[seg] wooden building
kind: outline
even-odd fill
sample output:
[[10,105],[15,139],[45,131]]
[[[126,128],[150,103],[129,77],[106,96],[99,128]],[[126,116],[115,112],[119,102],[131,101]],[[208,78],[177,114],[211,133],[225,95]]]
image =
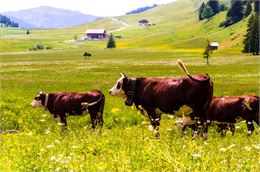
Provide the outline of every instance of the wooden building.
[[108,36],[105,29],[88,29],[87,28],[86,33],[85,39],[91,39],[89,40],[98,39],[104,39],[108,38]]

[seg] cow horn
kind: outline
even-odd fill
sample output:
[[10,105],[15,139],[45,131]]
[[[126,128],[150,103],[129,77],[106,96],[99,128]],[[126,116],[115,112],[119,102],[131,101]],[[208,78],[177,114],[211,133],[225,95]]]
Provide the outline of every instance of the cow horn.
[[250,106],[249,100],[250,99],[246,98],[243,100],[243,104],[245,107],[246,108],[250,110],[252,110],[252,108]]
[[120,75],[125,77],[126,79],[127,77],[124,73],[120,73]]

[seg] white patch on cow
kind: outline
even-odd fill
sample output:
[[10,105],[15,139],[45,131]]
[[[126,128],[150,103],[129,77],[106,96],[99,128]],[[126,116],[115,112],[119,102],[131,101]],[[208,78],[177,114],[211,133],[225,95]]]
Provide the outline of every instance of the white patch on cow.
[[31,104],[31,105],[33,108],[38,107],[43,107],[41,100],[33,100]]
[[250,121],[248,121],[247,124],[249,124],[249,125],[253,123]]
[[[126,77],[123,75],[121,77],[117,82],[109,91],[109,93],[113,96],[124,97],[126,96],[125,93],[122,88],[123,83],[123,79]],[[120,86],[119,88],[117,87]]]

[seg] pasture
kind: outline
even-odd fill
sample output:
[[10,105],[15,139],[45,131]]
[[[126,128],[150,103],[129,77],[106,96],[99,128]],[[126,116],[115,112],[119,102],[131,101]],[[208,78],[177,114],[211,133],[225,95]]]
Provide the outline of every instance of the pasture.
[[[1,117],[1,130],[18,130],[19,134],[0,134],[1,151],[0,156],[0,171],[259,171],[260,159],[259,128],[255,123],[256,129],[251,137],[246,136],[246,124],[242,122],[236,125],[236,131],[233,137],[229,131],[224,139],[217,133],[215,127],[210,127],[208,140],[204,141],[200,138],[194,142],[191,138],[191,133],[190,129],[182,138],[181,135],[173,124],[176,119],[163,114],[160,129],[161,138],[155,138],[153,133],[149,131],[147,125],[142,125],[142,121],[149,121],[133,107],[126,107],[122,99],[108,95],[108,91],[115,83],[120,76],[118,72],[123,72],[130,77],[181,77],[185,74],[177,67],[176,60],[181,58],[191,74],[208,73],[214,82],[214,95],[228,95],[259,94],[259,58],[245,55],[236,55],[228,56],[214,55],[210,60],[211,65],[205,66],[205,60],[201,56],[201,52],[190,52],[186,50],[171,51],[117,50],[103,50],[91,49],[87,51],[92,54],[89,60],[84,60],[83,54],[84,50],[58,50],[18,53],[1,54],[1,91],[0,95]],[[30,103],[40,90],[46,93],[60,91],[84,91],[93,89],[101,89],[106,97],[104,116],[104,126],[101,134],[97,131],[91,132],[90,127],[90,116],[71,116],[67,118],[68,126],[68,132],[61,133],[56,120],[45,109],[32,109]]]

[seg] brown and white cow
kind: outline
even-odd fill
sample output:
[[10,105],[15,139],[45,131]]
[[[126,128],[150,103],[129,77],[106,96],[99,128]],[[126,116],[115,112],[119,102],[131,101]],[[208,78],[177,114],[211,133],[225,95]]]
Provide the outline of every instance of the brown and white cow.
[[32,107],[45,107],[56,119],[58,116],[59,123],[60,125],[65,126],[67,125],[66,117],[69,115],[82,115],[84,111],[90,114],[92,125],[92,127],[93,131],[98,123],[102,128],[103,124],[103,112],[105,100],[105,97],[101,91],[92,90],[94,91],[82,92],[60,92],[45,94],[41,92],[36,96],[32,103],[31,102]]
[[130,106],[134,103],[138,110],[142,106],[142,110],[148,114],[151,124],[157,136],[159,136],[159,128],[161,116],[161,113],[172,114],[182,106],[186,105],[192,108],[193,112],[189,116],[197,121],[196,129],[193,138],[197,138],[198,134],[199,128],[201,128],[207,114],[212,97],[213,93],[213,84],[210,78],[207,74],[201,75],[191,76],[188,72],[183,63],[179,59],[177,62],[181,69],[186,73],[188,77],[174,78],[130,78],[123,74],[121,74],[121,78],[117,82],[109,91],[110,94],[114,96],[122,96],[127,98],[125,102],[126,106]]
[[[218,125],[219,129],[219,133],[220,131],[223,137],[225,134],[225,130],[229,127],[233,135],[235,130],[234,124],[242,121],[246,121],[248,130],[247,132],[249,136],[250,135],[252,134],[255,128],[254,129],[253,121],[257,123],[259,126],[259,98],[258,96],[248,95],[245,95],[241,96],[232,96],[218,97],[214,96],[211,102],[209,113],[209,115],[207,123],[211,124],[212,125]],[[178,128],[183,132],[185,130],[186,126],[195,127],[191,125],[193,125],[195,121],[193,121],[186,117],[182,117],[184,118],[180,119],[175,123]]]

